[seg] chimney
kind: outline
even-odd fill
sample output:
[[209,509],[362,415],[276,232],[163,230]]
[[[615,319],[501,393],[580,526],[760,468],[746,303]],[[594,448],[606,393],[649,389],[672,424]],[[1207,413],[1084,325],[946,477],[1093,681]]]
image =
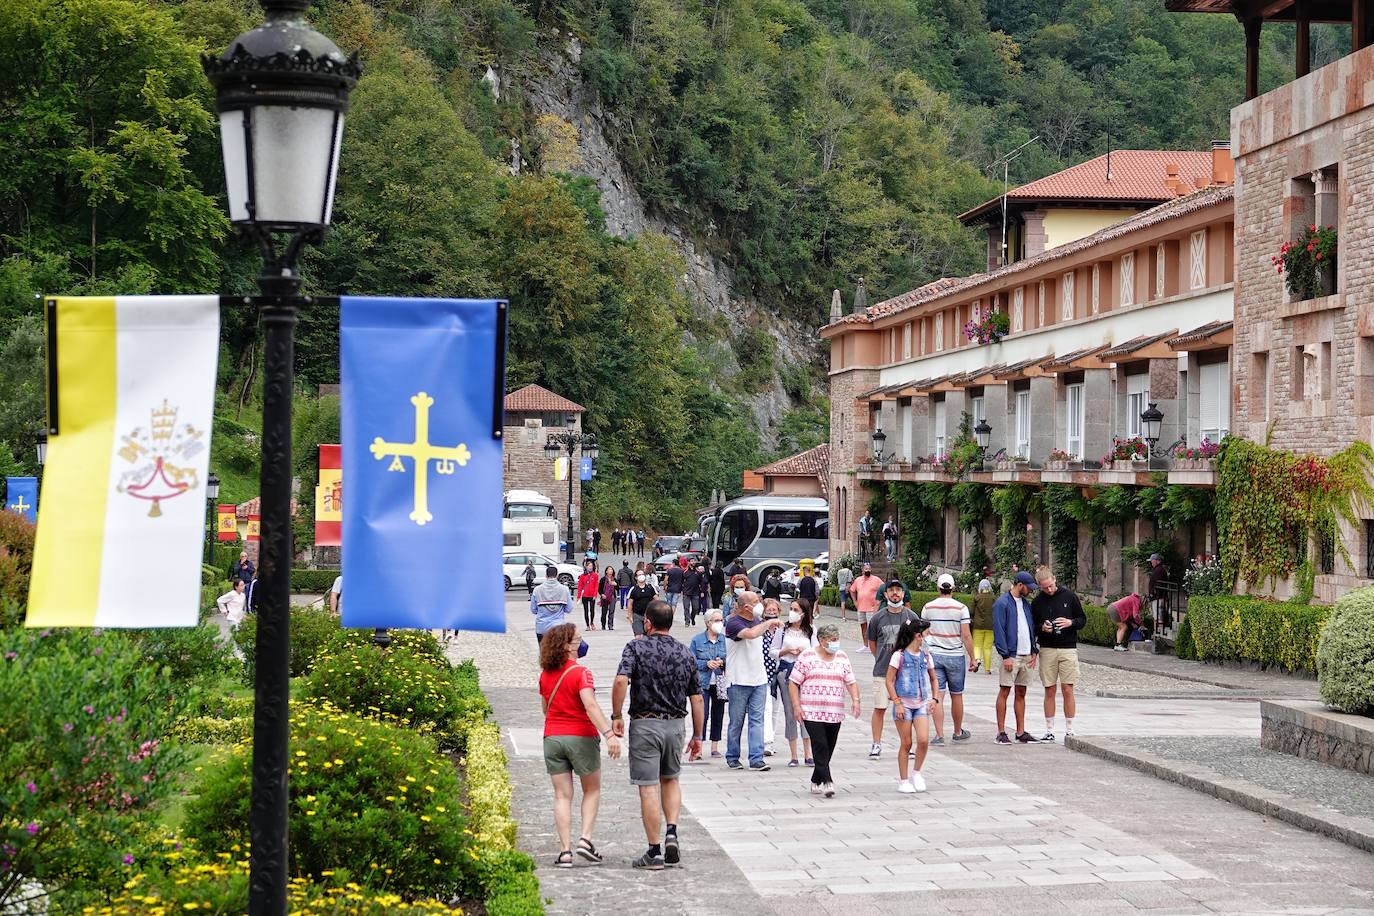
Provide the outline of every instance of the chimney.
[[832,295],[830,307],[830,320],[832,323],[841,319],[843,312],[843,306],[841,293],[838,289],[834,289]]
[[1165,186],[1175,195],[1180,195],[1185,191],[1185,186],[1180,177],[1180,168],[1178,164],[1174,163],[1170,163],[1166,165],[1166,178],[1164,182]]
[[1230,185],[1234,183],[1234,161],[1231,155],[1229,140],[1217,140],[1212,142],[1212,176],[1211,181],[1213,186]]
[[867,306],[867,299],[863,276],[859,277],[857,281],[854,300],[851,314],[857,314],[861,315],[866,314]]

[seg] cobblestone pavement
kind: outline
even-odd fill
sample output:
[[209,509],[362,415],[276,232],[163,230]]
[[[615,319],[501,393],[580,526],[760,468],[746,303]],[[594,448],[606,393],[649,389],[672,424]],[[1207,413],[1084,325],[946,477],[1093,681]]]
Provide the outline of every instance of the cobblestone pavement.
[[1142,736],[1117,740],[1164,758],[1203,766],[1226,778],[1246,780],[1276,791],[1310,800],[1339,813],[1374,819],[1374,777],[1263,748],[1245,738],[1215,737],[1174,738]]
[[[542,766],[532,623],[522,591],[507,602],[509,634],[461,634],[450,648],[451,657],[476,659],[511,753],[521,845],[535,856],[551,912],[862,914],[924,912],[1125,913],[1148,909],[1178,913],[1374,912],[1374,857],[1178,786],[1053,745],[1003,747],[992,744],[995,677],[970,674],[966,697],[971,741],[933,750],[924,771],[931,791],[914,797],[896,794],[895,734],[889,723],[880,760],[867,759],[870,657],[856,653],[857,625],[849,623],[842,634],[865,688],[863,719],[845,722],[834,762],[838,796],[827,801],[808,794],[806,768],[788,769],[781,735],[772,773],[729,772],[719,760],[684,769],[684,869],[653,874],[633,873],[624,863],[642,849],[637,804],[623,761],[606,761],[599,840],[609,859],[601,869],[552,870],[551,792]],[[1173,738],[1181,744],[1224,735],[1240,746],[1257,746],[1259,726],[1257,702],[1210,699],[1215,687],[1180,699],[1148,700],[1093,696],[1093,689],[1158,690],[1160,673],[1088,665],[1075,725],[1079,734]],[[614,632],[592,631],[587,664],[594,670],[603,704],[628,630],[622,621]],[[1028,705],[1028,730],[1044,733],[1040,688],[1033,686]],[[1171,677],[1170,691],[1192,690]]]

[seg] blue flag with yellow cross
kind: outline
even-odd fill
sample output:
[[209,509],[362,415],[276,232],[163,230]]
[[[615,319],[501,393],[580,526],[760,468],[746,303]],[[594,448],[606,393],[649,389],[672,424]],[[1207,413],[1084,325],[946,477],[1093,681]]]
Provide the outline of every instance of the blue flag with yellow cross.
[[506,302],[491,300],[343,297],[340,301],[341,404],[342,467],[350,489],[342,520],[342,623],[348,627],[443,628],[504,632],[504,592],[501,568],[503,471],[502,439]]

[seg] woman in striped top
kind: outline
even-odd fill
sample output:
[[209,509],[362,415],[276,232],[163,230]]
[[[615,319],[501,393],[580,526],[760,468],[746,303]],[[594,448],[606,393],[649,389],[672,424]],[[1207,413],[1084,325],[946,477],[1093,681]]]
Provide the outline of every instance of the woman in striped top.
[[811,793],[833,797],[834,791],[830,762],[846,711],[845,694],[849,696],[849,710],[856,719],[860,713],[860,697],[855,676],[848,657],[840,648],[838,626],[826,623],[817,629],[817,646],[803,650],[796,662],[788,679],[788,686],[796,719],[805,728],[811,739],[814,766],[811,781]]

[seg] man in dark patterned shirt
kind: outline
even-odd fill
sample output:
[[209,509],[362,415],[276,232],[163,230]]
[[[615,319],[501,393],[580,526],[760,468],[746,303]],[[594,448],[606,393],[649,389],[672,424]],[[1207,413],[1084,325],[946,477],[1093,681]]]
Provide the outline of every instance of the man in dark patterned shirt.
[[[649,846],[648,851],[632,862],[633,867],[658,870],[681,861],[676,827],[682,798],[679,782],[684,733],[684,719],[690,704],[694,730],[687,749],[694,755],[700,752],[703,724],[703,706],[695,660],[690,650],[670,635],[674,612],[672,606],[661,600],[650,601],[645,617],[645,635],[625,645],[612,692],[613,731],[623,737],[625,729],[621,710],[628,692],[631,724],[628,743],[630,781],[639,788],[642,819]],[[665,836],[659,844],[660,821],[666,822]]]

